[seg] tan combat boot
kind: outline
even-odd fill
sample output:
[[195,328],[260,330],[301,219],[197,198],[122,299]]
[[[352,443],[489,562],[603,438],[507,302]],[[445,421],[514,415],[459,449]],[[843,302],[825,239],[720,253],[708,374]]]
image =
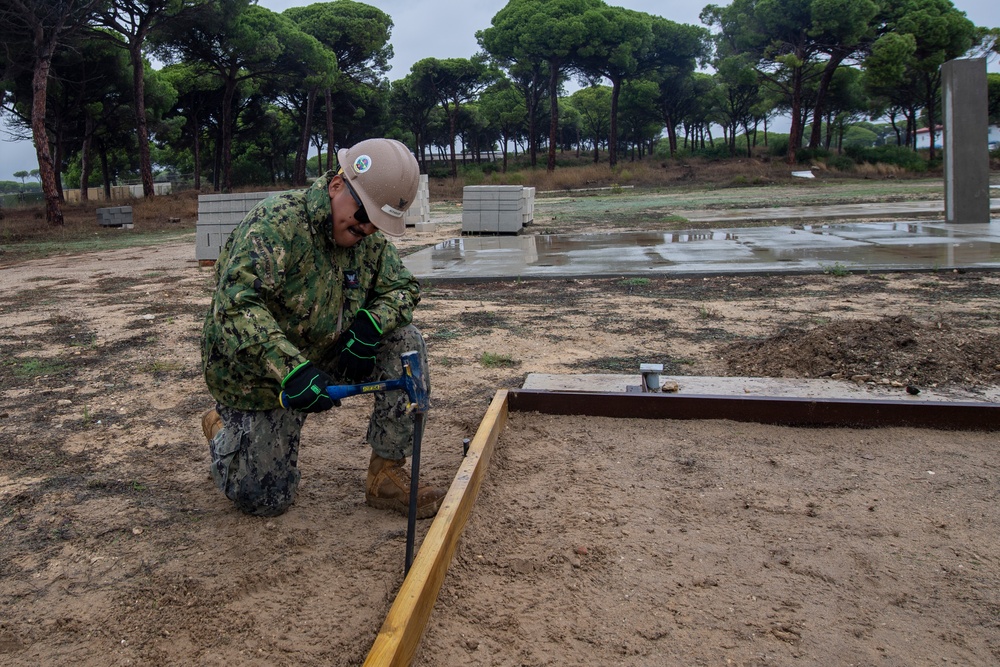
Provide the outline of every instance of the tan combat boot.
[[[379,509],[387,509],[396,511],[408,517],[411,478],[409,474],[402,466],[406,458],[397,460],[385,459],[373,453],[368,471],[366,485],[366,502],[369,506]],[[438,510],[445,495],[445,490],[420,484],[418,488],[416,517],[420,519],[433,517]]]
[[215,436],[222,428],[224,424],[220,416],[214,408],[203,413],[201,421],[203,432],[207,440],[211,442]]

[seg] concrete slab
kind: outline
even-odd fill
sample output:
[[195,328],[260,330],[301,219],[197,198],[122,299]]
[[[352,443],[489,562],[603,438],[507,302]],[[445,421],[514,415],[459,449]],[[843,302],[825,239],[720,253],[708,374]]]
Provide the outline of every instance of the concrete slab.
[[[976,402],[993,403],[1000,402],[1000,387],[988,387],[977,393],[959,389],[922,388],[918,395],[910,395],[901,387],[856,382],[847,380],[693,376],[661,376],[661,384],[670,381],[676,382],[679,388],[677,394],[707,396],[748,396],[771,397],[891,400],[927,402]],[[522,388],[535,390],[625,393],[641,385],[641,375],[595,374],[546,374],[532,373],[527,376]]]
[[1000,219],[987,224],[948,224],[936,221],[856,222],[660,232],[472,237],[451,239],[406,257],[406,265],[419,279],[443,281],[502,280],[516,278],[572,278],[620,276],[817,273],[833,269],[861,272],[962,269],[1000,269]]

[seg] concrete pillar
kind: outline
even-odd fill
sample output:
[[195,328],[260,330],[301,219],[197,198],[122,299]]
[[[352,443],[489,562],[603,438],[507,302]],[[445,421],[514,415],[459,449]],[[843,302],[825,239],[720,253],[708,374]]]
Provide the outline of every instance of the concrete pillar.
[[989,181],[989,159],[987,145],[988,128],[986,59],[982,58],[950,60],[942,65],[942,77],[944,124],[944,166],[946,223],[990,223]]

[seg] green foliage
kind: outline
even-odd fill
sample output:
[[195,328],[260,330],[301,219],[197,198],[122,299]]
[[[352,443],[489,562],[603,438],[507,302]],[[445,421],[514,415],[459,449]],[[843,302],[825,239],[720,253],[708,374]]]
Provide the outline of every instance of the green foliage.
[[489,368],[509,368],[519,366],[520,362],[508,355],[487,352],[483,352],[479,360],[482,366]]
[[771,156],[780,157],[787,155],[789,147],[789,137],[786,135],[776,135],[772,134],[769,140],[768,151]]
[[988,99],[988,115],[990,124],[1000,124],[1000,73],[987,73]]
[[850,275],[850,270],[844,265],[838,262],[831,266],[820,265],[825,274],[834,276],[835,277],[845,277]]
[[70,368],[69,364],[61,360],[55,359],[32,358],[10,360],[7,364],[11,366],[13,373],[16,377],[24,379],[44,376],[57,375],[67,372]]
[[921,155],[906,147],[891,145],[871,147],[852,146],[845,148],[845,154],[857,163],[867,162],[872,164],[881,163],[895,165],[906,170],[921,173],[927,171],[929,165]]
[[796,160],[800,163],[806,163],[816,161],[824,161],[832,155],[830,151],[824,148],[801,148],[796,151]]
[[853,170],[856,161],[845,155],[838,155],[832,157],[827,160],[827,166],[842,172],[847,172]]
[[620,281],[619,284],[623,286],[630,287],[643,287],[648,286],[651,282],[649,278],[639,277],[635,277],[633,278],[627,278]]

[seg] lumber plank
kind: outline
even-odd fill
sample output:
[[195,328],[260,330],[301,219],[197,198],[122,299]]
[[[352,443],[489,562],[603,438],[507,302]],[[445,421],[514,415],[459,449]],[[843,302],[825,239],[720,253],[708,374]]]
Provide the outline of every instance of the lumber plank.
[[432,524],[421,545],[364,663],[364,667],[405,667],[409,665],[416,651],[466,522],[477,497],[497,441],[506,423],[508,412],[507,390],[500,390],[496,394],[470,445],[469,450],[452,483]]

